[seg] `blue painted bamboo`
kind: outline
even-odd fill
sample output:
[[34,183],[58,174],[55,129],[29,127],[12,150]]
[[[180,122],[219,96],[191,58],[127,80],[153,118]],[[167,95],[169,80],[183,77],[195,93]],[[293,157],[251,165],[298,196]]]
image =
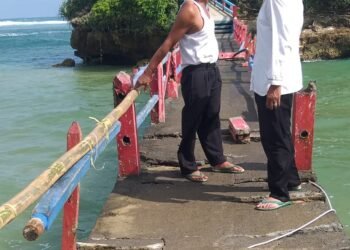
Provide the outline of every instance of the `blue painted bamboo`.
[[91,159],[96,160],[98,156],[102,153],[110,141],[114,140],[116,136],[119,133],[121,124],[118,121],[112,128],[109,134],[108,138],[106,137],[91,151],[83,157],[63,176],[45,193],[39,202],[36,206],[33,211],[32,218],[36,218],[41,220],[46,231],[50,228],[57,216],[62,209],[65,203],[68,199],[78,184],[85,175],[89,169],[91,164]]
[[151,111],[154,107],[158,101],[159,100],[159,96],[157,95],[153,95],[147,103],[143,108],[142,110],[138,112],[137,117],[137,127],[139,128]]
[[[40,219],[43,223],[45,230],[49,230],[55,220],[73,191],[89,169],[91,164],[91,156],[95,161],[106,147],[111,140],[112,142],[120,130],[120,123],[118,122],[113,126],[107,141],[107,137],[103,140],[94,148],[75,164],[64,176],[47,191],[33,210],[32,218]],[[154,95],[137,115],[137,127],[141,126],[141,125],[149,114],[158,101],[159,99],[158,95]]]
[[[224,11],[232,16],[233,14],[232,7],[236,5],[227,0],[224,0],[226,7],[225,5]],[[219,8],[222,8],[223,6],[223,5],[222,1],[219,2],[218,0],[214,0],[214,1]]]

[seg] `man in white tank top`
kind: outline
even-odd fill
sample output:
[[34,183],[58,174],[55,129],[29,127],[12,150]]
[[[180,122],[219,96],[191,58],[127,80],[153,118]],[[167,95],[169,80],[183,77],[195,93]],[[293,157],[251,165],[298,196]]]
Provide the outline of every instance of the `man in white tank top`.
[[203,182],[208,180],[208,177],[198,170],[194,154],[195,142],[197,133],[201,144],[206,156],[214,171],[233,173],[240,173],[245,172],[243,168],[226,161],[223,152],[219,114],[221,101],[221,80],[220,73],[215,63],[218,59],[218,46],[215,35],[215,27],[214,20],[210,18],[207,6],[209,0],[186,0],[181,7],[171,30],[167,37],[163,43],[153,56],[143,74],[141,75],[135,88],[149,85],[152,79],[152,76],[158,65],[170,50],[179,42],[182,58],[182,65],[183,69],[181,83],[182,94],[184,99],[185,105],[182,111],[182,140],[179,147],[178,156],[181,172],[182,175],[188,179],[195,182]]

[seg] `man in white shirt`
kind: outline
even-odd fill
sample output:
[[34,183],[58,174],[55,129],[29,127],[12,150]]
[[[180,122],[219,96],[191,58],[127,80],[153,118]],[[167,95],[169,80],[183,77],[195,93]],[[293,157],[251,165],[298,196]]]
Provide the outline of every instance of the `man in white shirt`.
[[255,94],[255,100],[257,105],[261,138],[262,144],[267,157],[267,161],[268,183],[270,191],[269,197],[260,202],[256,207],[258,210],[274,210],[291,204],[289,194],[289,189],[300,187],[300,179],[295,165],[294,154],[294,147],[292,143],[290,130],[291,124],[291,111],[293,99],[293,93],[302,88],[302,74],[299,50],[299,41],[303,23],[303,4],[302,0],[264,0],[259,13],[257,21],[257,41],[251,83],[251,89]]

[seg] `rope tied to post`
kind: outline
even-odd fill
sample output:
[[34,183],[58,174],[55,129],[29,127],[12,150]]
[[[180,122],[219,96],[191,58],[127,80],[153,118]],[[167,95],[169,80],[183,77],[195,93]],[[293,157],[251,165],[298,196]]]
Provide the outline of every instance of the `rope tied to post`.
[[8,220],[8,218],[13,218],[17,217],[17,212],[16,208],[12,205],[8,203],[7,203],[3,205],[4,210],[0,212],[0,226],[2,226],[4,225],[4,221]]
[[64,163],[62,162],[57,162],[51,167],[49,168],[50,172],[48,176],[49,181],[50,181],[57,175],[59,175],[66,170],[66,167]]
[[[96,154],[96,151],[94,149],[94,143],[90,137],[86,137],[82,142],[81,140],[81,144],[84,148],[84,146],[88,146],[90,153],[91,151],[90,158],[90,163],[93,168],[97,171],[100,171],[104,169],[104,164],[101,168],[97,168],[95,164],[94,158],[94,154]],[[95,138],[97,138],[96,136],[95,134]]]
[[[100,171],[104,169],[105,167],[105,163],[101,168],[97,168],[95,164],[94,155],[95,154],[96,156],[96,150],[94,150],[95,145],[97,145],[98,141],[98,136],[97,138],[96,134],[92,133],[90,136],[86,137],[85,139],[81,141],[81,144],[84,148],[85,145],[88,146],[90,153],[91,151],[90,159],[90,163],[93,168],[97,171]],[[104,133],[106,133],[106,139],[109,140],[109,133],[108,135],[109,127],[113,126],[112,125],[112,122],[108,119],[104,119],[101,121],[94,117],[89,117],[89,119],[95,120],[98,125],[102,125],[104,129]],[[92,138],[91,135],[93,136],[95,140],[95,143]]]
[[94,117],[89,116],[91,117],[88,118],[93,120],[98,124],[96,125],[101,125],[104,129],[104,134],[105,132],[107,141],[109,141],[109,133],[108,133],[110,128],[111,128],[113,124],[110,119],[106,118],[105,118],[102,120],[101,121]]

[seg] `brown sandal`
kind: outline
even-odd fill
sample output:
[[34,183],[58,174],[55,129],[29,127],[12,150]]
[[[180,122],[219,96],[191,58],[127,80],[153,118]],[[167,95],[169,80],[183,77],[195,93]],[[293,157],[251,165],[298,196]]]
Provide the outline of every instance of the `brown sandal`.
[[195,172],[185,175],[185,178],[193,182],[206,182],[208,180],[208,176],[204,175],[202,172],[196,171]]
[[212,166],[212,171],[215,172],[228,173],[232,173],[239,174],[245,172],[245,170],[241,167],[237,165],[227,162],[227,164],[225,164],[225,163],[214,166]]

